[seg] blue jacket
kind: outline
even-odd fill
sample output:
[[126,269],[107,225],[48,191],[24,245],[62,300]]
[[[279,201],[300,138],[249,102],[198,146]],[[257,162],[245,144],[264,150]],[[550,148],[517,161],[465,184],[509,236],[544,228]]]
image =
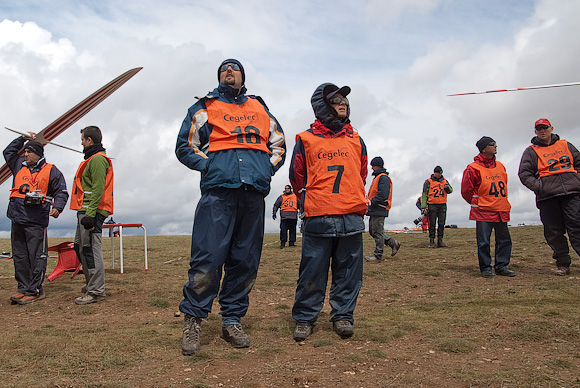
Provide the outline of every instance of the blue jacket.
[[[247,185],[266,195],[269,193],[271,177],[284,164],[286,153],[285,138],[281,127],[273,115],[268,111],[267,107],[259,97],[247,95],[245,87],[237,90],[228,85],[220,83],[218,87],[189,108],[178,135],[176,147],[176,155],[179,161],[189,168],[201,172],[201,193],[213,188],[237,188]],[[271,119],[268,148],[273,154],[251,149],[231,149],[209,152],[209,140],[213,127],[208,121],[206,106],[206,99],[215,99],[230,104],[242,104],[249,98],[254,98],[261,102],[265,111]]]
[[[33,226],[38,225],[43,227],[47,227],[49,223],[49,211],[51,210],[51,201],[46,201],[40,205],[34,205],[30,206],[24,205],[24,198],[11,197],[9,203],[7,213],[7,217],[14,222],[26,226]],[[69,196],[66,186],[66,182],[62,173],[54,165],[50,172],[47,196],[53,197],[52,206],[61,213],[65,207]],[[3,152],[6,162],[14,176],[19,172],[21,168],[29,168],[25,163],[23,157],[19,155],[19,151],[24,147],[25,141],[23,137],[19,137],[11,142]],[[39,171],[41,167],[47,164],[43,156],[32,168],[32,173]]]

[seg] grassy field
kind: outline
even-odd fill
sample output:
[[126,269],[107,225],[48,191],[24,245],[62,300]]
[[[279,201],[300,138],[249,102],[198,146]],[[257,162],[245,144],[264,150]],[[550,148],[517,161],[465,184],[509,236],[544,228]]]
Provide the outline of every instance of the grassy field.
[[[577,254],[573,254],[572,275],[558,278],[552,274],[555,267],[540,227],[510,228],[514,243],[511,268],[518,272],[515,278],[483,279],[478,272],[474,229],[446,229],[446,240],[451,248],[427,249],[428,237],[420,233],[401,233],[394,236],[404,244],[398,254],[382,263],[365,263],[363,287],[355,313],[355,337],[342,341],[332,330],[328,321],[329,305],[325,306],[313,335],[301,345],[291,340],[294,327],[291,312],[300,258],[300,238],[297,247],[280,250],[277,234],[266,235],[259,275],[250,297],[250,310],[242,322],[253,343],[249,349],[235,350],[220,338],[219,304],[202,327],[202,351],[191,358],[180,355],[182,316],[176,316],[188,267],[190,236],[149,236],[149,272],[143,271],[143,237],[124,237],[125,275],[110,268],[110,239],[102,238],[107,270],[107,300],[98,304],[75,306],[74,298],[81,295],[83,274],[71,279],[68,273],[52,282],[45,281],[46,299],[26,306],[11,305],[8,298],[16,291],[11,260],[0,260],[0,373],[2,387],[405,387],[580,387],[580,271]],[[375,243],[365,233],[365,254],[371,253]],[[10,251],[10,240],[0,239],[0,251]],[[49,274],[57,260],[49,259]],[[51,245],[65,240],[50,239]]]

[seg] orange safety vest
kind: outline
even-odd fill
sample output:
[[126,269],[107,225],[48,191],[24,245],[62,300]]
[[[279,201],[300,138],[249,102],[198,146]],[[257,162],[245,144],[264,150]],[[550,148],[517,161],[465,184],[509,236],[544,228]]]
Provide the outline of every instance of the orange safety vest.
[[390,184],[390,188],[387,200],[387,204],[385,208],[386,210],[390,210],[391,206],[392,198],[392,181],[389,176],[385,173],[381,173],[374,178],[369,189],[369,191],[367,195],[368,200],[371,201],[376,195],[378,191],[378,187],[379,179],[382,176],[386,176],[389,180]]
[[534,145],[529,146],[535,151],[538,156],[538,170],[540,177],[541,177],[570,172],[575,173],[577,172],[574,167],[574,159],[568,147],[567,141],[563,140],[558,140],[552,145],[545,147]]
[[75,176],[73,183],[73,188],[71,196],[71,200],[70,209],[75,210],[79,210],[83,208],[84,192],[81,183],[81,179],[88,163],[95,155],[100,155],[106,158],[109,164],[109,166],[105,179],[105,188],[99,204],[97,208],[106,211],[111,215],[113,212],[113,169],[111,160],[102,152],[99,152],[84,161],[80,164]]
[[213,127],[212,131],[209,138],[209,152],[238,148],[249,149],[256,149],[271,154],[268,145],[270,125],[270,118],[263,106],[260,102],[252,98],[248,98],[247,101],[240,105],[228,103],[214,99],[209,99],[205,102],[208,114],[208,121]]
[[363,179],[361,177],[361,158],[362,148],[359,135],[355,132],[351,138],[343,135],[332,138],[322,138],[306,131],[297,135],[297,139],[300,138],[304,146],[307,174],[307,181],[304,194],[304,211],[306,217],[329,215],[339,215],[359,212],[367,209],[367,203]]
[[429,191],[428,204],[445,204],[447,201],[447,193],[444,188],[444,187],[447,182],[445,178],[441,181],[437,181],[429,178],[430,182]]
[[480,172],[481,182],[477,195],[473,195],[471,206],[478,207],[482,210],[487,211],[496,211],[509,212],[511,208],[507,198],[508,192],[507,182],[508,178],[506,170],[503,164],[496,160],[496,166],[493,168],[488,168],[474,162],[469,165]]
[[17,173],[14,178],[14,182],[10,197],[13,198],[24,198],[27,192],[36,191],[42,193],[46,199],[50,178],[50,173],[53,166],[52,164],[44,164],[38,172],[32,174],[28,167],[22,167]]
[[297,200],[296,195],[292,193],[293,194],[286,195],[288,194],[282,194],[282,200],[281,211],[292,211],[296,212],[297,210]]

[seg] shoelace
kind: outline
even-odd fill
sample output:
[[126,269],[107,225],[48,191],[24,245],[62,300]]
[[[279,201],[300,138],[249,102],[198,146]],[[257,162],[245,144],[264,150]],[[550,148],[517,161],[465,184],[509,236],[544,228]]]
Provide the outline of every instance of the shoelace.
[[188,340],[196,340],[199,336],[201,329],[200,325],[192,319],[183,330],[184,334],[186,334]]
[[235,325],[232,325],[233,330],[237,333],[234,334],[242,334],[243,332],[241,325],[237,324],[233,324]]

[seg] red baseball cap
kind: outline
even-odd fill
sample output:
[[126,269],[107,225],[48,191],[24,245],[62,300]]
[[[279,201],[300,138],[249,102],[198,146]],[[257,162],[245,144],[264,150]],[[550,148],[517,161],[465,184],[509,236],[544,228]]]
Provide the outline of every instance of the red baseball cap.
[[550,127],[551,127],[551,124],[548,119],[543,118],[539,118],[535,123],[535,127],[536,127],[540,125],[546,125]]

